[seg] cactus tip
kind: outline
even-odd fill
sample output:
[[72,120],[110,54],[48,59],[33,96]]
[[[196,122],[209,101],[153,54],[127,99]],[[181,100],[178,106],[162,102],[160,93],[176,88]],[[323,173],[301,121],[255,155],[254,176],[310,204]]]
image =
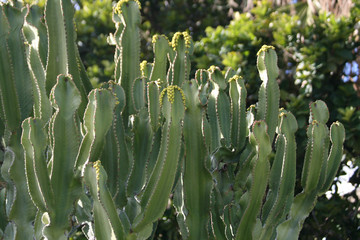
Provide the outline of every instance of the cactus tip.
[[262,52],[265,52],[269,50],[270,49],[271,49],[275,50],[275,47],[268,45],[263,45],[259,51],[258,51],[257,55],[258,55]]
[[139,8],[140,9],[141,9],[141,5],[139,1],[140,0],[120,0],[116,5],[114,9],[114,11],[115,13],[120,15],[122,12],[122,7],[124,3],[129,3],[127,2],[133,1],[137,3]]
[[247,108],[247,111],[250,111],[251,109],[255,109],[256,107],[257,106],[253,104],[251,105]]
[[185,107],[185,95],[183,91],[179,86],[175,85],[171,85],[166,88],[163,89],[160,95],[160,106],[162,106],[163,100],[163,98],[166,92],[167,92],[168,99],[171,104],[175,103],[174,102],[175,96],[175,90],[178,90],[180,93],[182,97],[182,100]]
[[145,76],[145,71],[147,63],[147,61],[145,60],[140,63],[140,67],[141,75],[144,76]]
[[[191,45],[191,37],[188,32],[184,31],[185,32],[176,32],[173,37],[172,40],[171,45],[176,52],[178,44],[180,37],[184,37],[183,38],[185,41],[185,45],[186,49],[189,49]],[[188,50],[185,51],[188,53]]]
[[162,35],[156,34],[152,37],[152,42],[154,45],[160,36],[164,37],[167,41],[169,41],[168,37],[162,34],[160,34]]
[[153,44],[156,43],[156,42],[159,37],[158,33],[157,35],[156,33],[152,38],[152,42]]
[[228,82],[230,83],[230,82],[234,81],[238,81],[238,80],[243,78],[243,77],[238,75],[234,75],[234,76],[230,78]]
[[208,68],[208,72],[212,74],[212,72],[213,74],[216,69],[216,66],[213,65]]

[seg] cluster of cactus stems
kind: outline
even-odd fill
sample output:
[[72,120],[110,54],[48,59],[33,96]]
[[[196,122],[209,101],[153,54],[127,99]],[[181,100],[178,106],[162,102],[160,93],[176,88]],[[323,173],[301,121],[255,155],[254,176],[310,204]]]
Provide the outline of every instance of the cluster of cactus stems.
[[[261,80],[258,103],[247,108],[245,81],[230,68],[225,72],[214,66],[196,71],[194,78],[190,79],[190,57],[194,45],[187,31],[176,33],[171,42],[162,34],[153,37],[154,63],[140,62],[140,2],[130,0],[122,0],[115,5],[113,18],[117,31],[109,36],[109,43],[115,45],[115,79],[93,90],[80,59],[76,44],[76,34],[73,20],[74,8],[70,0],[47,0],[44,17],[37,6],[21,6],[19,2],[0,3],[0,108],[2,147],[1,176],[6,185],[0,191],[0,239],[66,239],[79,230],[89,239],[151,239],[170,199],[175,209],[179,230],[183,239],[297,239],[303,223],[315,204],[317,197],[325,193],[331,185],[342,158],[344,127],[337,121],[328,128],[329,113],[325,103],[321,100],[312,103],[307,132],[308,140],[305,158],[296,160],[295,133],[298,127],[293,114],[279,107],[279,97],[277,57],[273,46],[263,46],[258,53],[257,64]],[[301,181],[303,191],[295,196],[296,161],[303,162]]]

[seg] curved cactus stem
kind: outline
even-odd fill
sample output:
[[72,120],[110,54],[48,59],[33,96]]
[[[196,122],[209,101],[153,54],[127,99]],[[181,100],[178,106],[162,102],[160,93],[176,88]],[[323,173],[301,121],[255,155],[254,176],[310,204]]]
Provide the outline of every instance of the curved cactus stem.
[[284,112],[280,114],[279,133],[275,158],[271,169],[269,187],[270,188],[267,201],[263,208],[262,220],[264,225],[259,239],[271,239],[271,238],[275,232],[276,227],[285,216],[287,215],[294,197],[294,192],[296,177],[296,150],[295,133],[298,128],[296,118],[290,113]]
[[185,207],[184,200],[183,181],[183,176],[181,173],[181,175],[178,182],[177,183],[174,191],[173,204],[176,211],[176,219],[179,226],[179,231],[182,237],[182,239],[188,239],[189,233],[185,220],[186,219],[187,211]]
[[35,171],[34,156],[33,149],[31,149],[31,143],[28,139],[28,136],[30,131],[29,122],[25,120],[22,125],[23,130],[22,134],[22,138],[21,142],[24,148],[25,154],[25,170],[30,197],[37,208],[44,212],[47,210],[45,200],[43,196],[42,195],[41,190],[38,184]]
[[23,121],[22,126],[23,130],[21,142],[24,148],[25,154],[25,166],[27,181],[28,186],[30,195],[34,203],[40,211],[44,212],[48,211],[52,211],[54,203],[53,201],[54,199],[52,189],[50,183],[50,179],[47,168],[45,152],[47,145],[42,143],[46,142],[46,136],[43,129],[43,122],[39,119],[35,119],[29,118]]
[[143,187],[145,183],[146,176],[145,172],[148,159],[150,154],[152,143],[153,136],[154,134],[150,125],[149,120],[148,113],[147,109],[143,108],[134,118],[133,129],[133,138],[132,142],[133,158],[133,163],[128,181],[127,188],[127,195],[130,197],[137,195]]
[[255,165],[253,169],[253,173],[252,182],[250,193],[250,200],[246,209],[242,217],[238,228],[236,234],[236,239],[253,239],[253,231],[255,227],[256,221],[257,216],[260,210],[262,202],[265,192],[267,186],[270,169],[270,165],[268,159],[268,157],[271,152],[271,145],[267,131],[267,126],[265,122],[261,121],[256,121],[253,125],[253,132],[257,145],[257,152]]
[[26,13],[26,9],[20,10],[7,4],[0,5],[0,54],[0,98],[1,102],[0,109],[0,115],[6,127],[10,132],[20,127],[21,123],[31,112],[33,102],[31,80],[26,60],[25,51],[25,47],[23,41],[23,35],[21,30],[24,22],[24,18]]
[[277,227],[277,239],[281,240],[286,239],[297,239],[301,229],[303,223],[309,213],[313,208],[315,204],[317,195],[322,183],[319,183],[320,176],[322,172],[322,167],[318,167],[323,165],[325,151],[326,151],[325,147],[326,143],[325,139],[327,136],[327,129],[324,123],[318,122],[315,119],[310,127],[311,131],[311,139],[308,141],[311,142],[311,148],[306,150],[312,152],[309,154],[308,165],[308,173],[306,176],[304,191],[296,196],[291,206],[290,213],[288,219]]
[[[220,146],[230,147],[231,137],[230,131],[231,125],[231,120],[230,109],[231,107],[229,98],[225,92],[226,87],[227,89],[227,84],[224,77],[219,68],[213,66],[208,69],[210,79],[214,86],[211,92],[209,97],[208,108],[208,114],[209,120],[211,127],[212,132],[211,134],[213,139],[212,144],[212,151],[213,151]],[[226,144],[222,144],[223,141]]]
[[115,204],[108,189],[106,185],[107,175],[104,169],[101,165],[100,161],[97,161],[93,164],[88,164],[85,168],[84,176],[86,185],[89,187],[92,196],[94,200],[94,213],[95,231],[95,235],[97,239],[113,239],[114,236],[117,239],[125,239],[126,236],[124,231],[124,227],[118,215]]
[[38,29],[31,25],[30,23],[26,22],[23,28],[24,35],[28,43],[27,57],[27,61],[29,69],[31,74],[32,84],[34,99],[34,117],[43,119],[44,124],[49,120],[52,114],[52,110],[51,105],[46,93],[45,84],[46,80],[45,73],[46,75],[45,69],[40,54],[40,45],[39,47],[40,40],[39,33]]
[[330,137],[332,144],[330,151],[329,156],[326,162],[327,163],[327,167],[326,178],[324,183],[318,195],[322,195],[323,194],[328,190],[332,183],[334,179],[342,159],[343,151],[343,143],[345,140],[345,129],[343,125],[339,122],[336,122],[331,125],[330,130]]
[[235,75],[229,79],[229,94],[231,101],[231,131],[230,129],[231,137],[231,141],[233,146],[239,151],[244,147],[247,134],[246,129],[247,125],[246,120],[246,100],[247,92],[245,88],[244,82],[239,76]]
[[189,230],[189,235],[188,239],[207,239],[208,235],[207,230],[207,226],[209,219],[210,199],[210,195],[212,187],[212,179],[210,173],[206,167],[206,162],[208,157],[202,132],[201,119],[203,114],[201,108],[197,83],[194,81],[184,83],[184,91],[186,99],[186,105],[187,109],[185,113],[183,130],[185,146],[185,159],[184,176],[183,180],[184,184],[184,196],[185,206],[188,211],[186,218],[186,223]]
[[21,121],[27,117],[31,112],[33,102],[31,81],[26,60],[25,49],[23,41],[24,37],[21,30],[24,23],[24,18],[28,9],[21,10],[8,4],[0,4],[0,116],[5,127],[3,138],[5,151],[3,156],[4,160],[1,167],[1,175],[7,183],[6,192],[6,213],[9,221],[12,221],[7,226],[4,232],[4,237],[10,239],[26,239],[34,236],[34,230],[32,224],[36,211],[30,197],[26,183],[25,164],[23,148],[20,143],[21,135]]
[[208,120],[210,127],[211,133],[210,131],[211,136],[211,140],[210,141],[211,145],[209,146],[210,148],[210,152],[212,152],[216,150],[220,145],[220,130],[216,109],[216,100],[219,94],[219,90],[217,86],[215,86],[215,87],[211,92],[208,101],[207,112]]
[[221,195],[218,189],[219,188],[214,188],[211,194],[211,220],[209,228],[213,239],[226,239],[226,235],[225,230],[226,226],[224,221],[221,216],[223,211],[222,207],[224,206],[223,202],[221,200]]
[[154,137],[153,137],[151,150],[148,162],[147,161],[146,172],[146,181],[147,183],[155,166],[156,165],[157,157],[159,153],[161,145],[162,131],[162,130],[160,127],[155,134],[154,132]]
[[125,206],[127,201],[126,190],[126,183],[129,175],[132,156],[130,150],[131,143],[127,140],[122,116],[121,115],[126,103],[125,93],[122,87],[114,82],[110,81],[102,86],[104,88],[108,88],[116,98],[116,104],[114,109],[112,126],[110,128],[107,134],[106,139],[101,157],[102,164],[108,175],[108,184],[109,190],[112,194],[117,205],[121,208]]
[[[309,137],[309,141],[308,148],[305,156],[309,156],[309,158],[305,159],[303,171],[307,171],[307,174],[303,174],[304,179],[301,180],[306,184],[303,187],[305,191],[309,192],[317,188],[319,184],[321,185],[324,183],[319,183],[323,170],[323,166],[326,160],[324,155],[328,156],[327,155],[327,151],[326,146],[328,136],[327,134],[328,130],[325,124],[314,120],[311,126],[309,126],[311,133]],[[306,165],[309,168],[305,168]],[[316,133],[316,136],[313,134]]]
[[201,103],[201,105],[205,106],[207,104],[210,91],[211,91],[211,85],[209,80],[208,71],[203,69],[200,69],[196,71],[195,75],[195,79],[197,83],[200,87],[199,92],[199,99]]
[[39,210],[38,211],[35,218],[34,223],[34,230],[35,234],[34,234],[35,239],[41,239],[43,236],[43,232],[44,224],[43,224],[41,219],[43,214],[44,213]]
[[224,139],[226,148],[227,147],[229,147],[231,142],[231,114],[230,115],[231,110],[231,106],[230,101],[228,96],[224,91],[220,90],[218,96],[216,100],[216,111],[220,129],[221,133],[221,139]]
[[70,76],[59,75],[57,82],[51,91],[50,98],[55,111],[50,124],[49,134],[52,139],[51,178],[51,184],[54,195],[54,207],[53,211],[48,213],[49,222],[44,230],[45,235],[49,234],[49,238],[55,234],[63,236],[66,232],[69,226],[68,220],[74,204],[81,192],[81,184],[79,179],[75,178],[74,173],[74,168],[80,142],[80,136],[79,125],[77,115],[77,110],[80,105],[81,99],[80,93],[77,89],[75,84]]
[[309,109],[310,107],[310,112],[309,123],[312,123],[313,120],[326,124],[329,119],[329,112],[325,102],[321,101],[322,100],[318,100],[316,101],[311,103]]
[[122,58],[121,51],[121,44],[120,46],[121,39],[120,41],[121,34],[124,28],[124,26],[121,22],[121,21],[120,17],[116,14],[113,14],[113,22],[115,23],[116,29],[115,33],[113,35],[114,45],[116,45],[114,57],[115,67],[114,74],[114,78],[115,80],[120,79],[121,73],[121,56]]
[[150,77],[150,82],[158,81],[159,80],[161,81],[161,85],[162,87],[166,87],[166,79],[167,69],[166,71],[167,63],[167,56],[170,50],[171,50],[170,47],[169,42],[166,36],[162,35],[154,35],[152,41],[153,45],[154,57],[154,61],[153,66]]
[[258,51],[257,65],[261,80],[263,81],[259,91],[259,96],[258,109],[257,120],[265,120],[268,126],[268,132],[271,142],[273,141],[275,133],[276,126],[278,125],[278,121],[280,93],[279,87],[276,81],[277,76],[278,78],[279,70],[277,64],[277,56],[274,47],[265,45]]
[[106,135],[112,124],[113,118],[113,112],[115,105],[115,98],[113,94],[108,90],[104,89],[95,89],[90,92],[88,99],[89,101],[87,107],[84,114],[83,124],[86,131],[84,138],[82,140],[76,162],[76,167],[78,171],[82,171],[85,163],[88,161],[92,162],[96,161],[100,157],[104,144],[104,140]]
[[46,66],[48,50],[48,42],[46,25],[44,23],[42,18],[44,13],[42,8],[36,5],[30,5],[32,6],[27,6],[28,10],[28,12],[26,16],[25,17],[25,25],[30,25],[34,28],[36,29],[37,34],[36,34],[39,41],[38,43],[34,42],[28,41],[26,35],[24,28],[23,29],[24,34],[28,43],[31,43],[32,46],[38,46],[38,48],[37,48],[41,61],[42,66]]
[[326,127],[326,136],[324,139],[324,150],[323,159],[322,163],[320,176],[318,181],[320,186],[324,184],[326,178],[327,168],[327,164],[328,154],[330,143],[329,130],[326,124],[329,118],[329,112],[325,102],[321,101],[322,100],[318,100],[310,104],[310,109],[311,113],[309,119],[309,121],[313,121],[315,120],[319,122],[324,123]]
[[[6,204],[6,212],[10,221],[12,221],[6,228],[4,235],[7,236],[12,235],[11,239],[26,239],[30,236],[34,236],[34,229],[32,223],[36,213],[35,208],[29,194],[26,182],[26,178],[24,170],[25,169],[24,162],[24,156],[23,149],[20,143],[20,135],[16,133],[13,133],[10,138],[8,144],[5,149],[4,157],[4,161],[1,168],[1,174],[5,181],[7,181]],[[18,132],[21,132],[19,128]]]
[[160,103],[162,106],[162,111],[166,119],[163,127],[161,145],[156,164],[148,182],[145,188],[144,193],[141,198],[141,206],[143,210],[141,214],[134,220],[133,231],[139,232],[146,228],[147,225],[151,224],[162,215],[167,205],[168,198],[173,186],[178,166],[179,157],[181,148],[181,140],[182,130],[181,123],[184,116],[185,106],[184,108],[185,101],[183,92],[178,86],[169,86],[168,88],[164,89],[160,97]]
[[176,85],[180,86],[189,79],[190,68],[191,66],[190,62],[189,55],[192,54],[193,48],[193,43],[190,35],[186,32],[178,32],[174,34],[171,43],[173,50],[171,55],[170,53],[170,58],[171,64],[170,68],[171,76],[170,74],[171,79],[168,79],[168,85]]

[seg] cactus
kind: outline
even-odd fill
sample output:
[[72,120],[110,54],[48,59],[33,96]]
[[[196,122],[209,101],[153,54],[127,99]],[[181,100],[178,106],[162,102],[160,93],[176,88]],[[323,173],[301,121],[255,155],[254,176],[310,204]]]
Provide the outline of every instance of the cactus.
[[330,186],[340,164],[345,130],[339,121],[327,128],[329,113],[325,103],[319,100],[310,105],[311,111],[307,133],[308,141],[301,178],[302,192],[294,196],[297,147],[295,137],[298,126],[293,114],[279,107],[279,87],[276,81],[278,74],[276,51],[272,46],[264,46],[259,50],[257,63],[261,80],[258,104],[246,108],[247,91],[244,80],[231,69],[224,71],[215,66],[197,71],[193,80],[190,76],[190,59],[193,49],[192,37],[186,32],[175,33],[170,43],[165,35],[153,36],[154,59],[152,63],[140,62],[140,2],[133,0],[120,0],[115,7],[112,15],[117,31],[108,38],[115,46],[115,79],[102,84],[100,88],[91,89],[75,43],[76,35],[73,23],[73,8],[70,1],[47,0],[44,26],[40,20],[40,9],[34,5],[24,7],[1,3],[0,27],[0,118],[5,127],[1,133],[4,149],[4,161],[1,167],[1,176],[8,183],[0,193],[0,211],[6,215],[0,217],[0,235],[7,239],[66,239],[79,230],[89,239],[150,239],[155,231],[156,223],[171,202],[175,207],[179,229],[183,239],[297,239],[303,223],[316,202],[317,197],[325,193]]

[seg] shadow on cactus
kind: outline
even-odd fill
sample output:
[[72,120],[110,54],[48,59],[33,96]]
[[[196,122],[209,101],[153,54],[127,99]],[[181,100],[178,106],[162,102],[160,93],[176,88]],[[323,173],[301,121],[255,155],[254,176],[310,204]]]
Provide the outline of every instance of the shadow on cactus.
[[279,107],[279,97],[277,57],[273,46],[263,46],[258,53],[257,65],[262,82],[259,91],[259,100],[256,106],[246,106],[245,80],[229,68],[225,73],[215,66],[197,71],[193,79],[189,77],[193,44],[188,32],[176,33],[171,42],[162,34],[153,37],[154,62],[140,64],[140,5],[138,1],[122,0],[115,6],[113,16],[117,31],[109,36],[109,42],[115,46],[115,79],[104,84],[99,89],[92,89],[81,62],[75,42],[76,36],[73,23],[74,9],[70,0],[59,1],[47,0],[45,12],[45,26],[41,20],[41,14],[36,6],[21,7],[17,4],[1,3],[0,19],[1,29],[1,49],[0,80],[2,135],[3,149],[1,175],[6,184],[1,190],[0,238],[9,239],[66,239],[81,231],[88,239],[153,239],[158,221],[170,204],[174,204],[180,235],[185,239],[297,239],[305,219],[316,203],[317,197],[325,193],[330,186],[341,161],[345,127],[338,121],[327,128],[329,113],[325,103],[319,100],[310,105],[311,113],[307,130],[308,140],[305,159],[298,159],[304,164],[301,179],[303,191],[294,197],[296,175],[296,144],[294,135],[298,127],[294,115]]

